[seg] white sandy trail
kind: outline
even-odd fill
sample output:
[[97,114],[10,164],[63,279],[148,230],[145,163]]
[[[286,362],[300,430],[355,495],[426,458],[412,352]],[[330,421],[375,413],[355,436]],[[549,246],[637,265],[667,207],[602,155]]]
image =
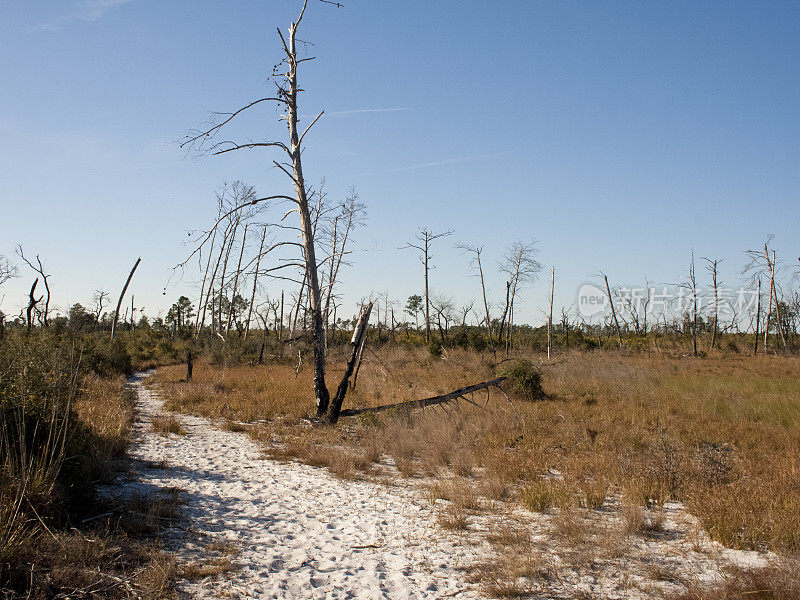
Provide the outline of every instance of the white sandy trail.
[[482,553],[461,537],[437,529],[433,507],[412,490],[364,482],[340,481],[319,468],[262,459],[258,448],[245,434],[219,430],[207,419],[180,415],[186,436],[154,434],[150,423],[162,410],[159,396],[146,388],[138,375],[128,382],[137,392],[139,414],[134,433],[132,457],[151,463],[162,463],[163,469],[142,467],[137,474],[138,480],[125,485],[131,493],[143,488],[175,486],[182,489],[187,530],[171,535],[170,548],[181,561],[198,562],[207,557],[206,544],[228,540],[238,545],[240,553],[232,558],[235,569],[219,577],[179,584],[181,590],[196,598],[386,599],[483,598],[473,585],[467,584],[460,569]]

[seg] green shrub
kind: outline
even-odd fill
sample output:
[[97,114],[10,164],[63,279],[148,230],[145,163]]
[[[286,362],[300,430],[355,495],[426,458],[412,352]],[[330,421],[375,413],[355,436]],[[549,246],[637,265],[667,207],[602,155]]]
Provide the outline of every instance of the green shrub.
[[469,334],[469,343],[473,350],[477,352],[482,352],[486,349],[488,345],[488,341],[482,332],[476,329],[472,329]]
[[429,342],[428,347],[429,352],[431,356],[435,357],[439,357],[442,355],[443,349],[441,341],[437,337],[432,337]]
[[539,400],[546,397],[541,384],[542,376],[540,371],[530,362],[525,360],[519,359],[499,365],[497,371],[498,376],[508,377],[508,384],[512,390],[525,399],[531,401]]

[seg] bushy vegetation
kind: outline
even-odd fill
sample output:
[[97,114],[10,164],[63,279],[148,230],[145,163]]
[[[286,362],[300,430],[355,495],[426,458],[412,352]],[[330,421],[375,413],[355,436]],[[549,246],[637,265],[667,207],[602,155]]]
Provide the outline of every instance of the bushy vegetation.
[[[6,330],[0,342],[0,597],[46,598],[58,594],[81,596],[85,590],[102,587],[109,598],[131,597],[134,589],[146,596],[148,589],[165,588],[167,579],[157,577],[159,570],[165,574],[169,567],[155,547],[126,538],[133,529],[116,517],[83,524],[83,520],[108,508],[95,496],[94,487],[98,481],[107,481],[117,474],[128,445],[133,413],[133,398],[124,389],[125,375],[131,372],[133,364],[125,338],[111,341],[99,332],[78,332],[56,326],[26,332],[20,328]],[[119,575],[132,575],[136,570],[150,578],[150,584],[143,580],[123,587]],[[74,554],[63,551],[67,547],[81,549]]]
[[518,359],[500,364],[497,369],[498,375],[508,378],[508,386],[517,394],[521,397],[529,401],[533,401],[542,399],[546,397],[545,393],[542,387],[542,377],[541,373],[530,361],[522,359]]

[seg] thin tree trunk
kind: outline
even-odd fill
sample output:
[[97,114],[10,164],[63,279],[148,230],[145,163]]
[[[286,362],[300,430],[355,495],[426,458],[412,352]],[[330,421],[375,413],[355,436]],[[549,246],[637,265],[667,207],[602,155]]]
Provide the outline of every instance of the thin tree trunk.
[[[206,284],[212,258],[214,249],[214,245],[217,232],[217,227],[214,227],[211,240],[206,267],[204,271],[204,275],[201,287],[198,303],[198,311],[195,329],[195,338],[198,337],[204,322],[205,316],[205,308],[203,302]],[[218,217],[220,216],[221,210],[218,213]],[[201,318],[201,308],[202,310],[202,321]]]
[[552,346],[552,328],[553,312],[554,290],[555,267],[553,267],[552,274],[551,288],[550,301],[550,308],[548,321],[547,326],[547,356],[549,360],[551,356]]
[[115,336],[116,326],[118,319],[119,313],[125,293],[136,270],[141,261],[141,258],[137,258],[136,262],[130,272],[119,297],[117,305],[115,310],[113,324],[112,322],[111,336],[112,341]]
[[424,275],[425,299],[426,305],[425,309],[426,333],[426,343],[429,343],[430,339],[430,313],[429,286],[428,241],[426,235],[424,254]]
[[240,222],[240,218],[237,214],[234,224],[230,242],[225,253],[225,258],[223,264],[222,272],[220,278],[220,286],[217,311],[218,311],[218,333],[221,337],[223,326],[223,300],[225,292],[224,284],[227,270],[227,266],[230,254],[235,243],[236,233]]
[[617,335],[619,345],[619,349],[622,350],[622,340],[620,328],[614,306],[609,284],[608,282],[607,275],[603,274],[608,296]]
[[258,275],[263,249],[267,231],[267,227],[265,224],[262,235],[254,275],[253,288],[245,326],[244,339],[246,339],[249,331],[251,319],[257,287]]
[[492,332],[490,314],[488,304],[483,271],[480,256],[480,251],[476,251],[477,261],[481,283],[484,307],[485,308],[485,312],[487,328],[487,332],[490,346],[492,345]]
[[243,235],[243,239],[234,280],[228,314],[226,329],[226,335],[230,332],[231,322],[234,315],[234,308],[238,285],[239,276],[240,276],[242,260],[246,245],[246,237],[249,223],[246,223]]
[[761,297],[761,281],[760,276],[758,281],[757,298],[757,309],[755,329],[754,355],[757,355],[758,349],[759,333],[760,319]]
[[[357,361],[360,366],[360,357],[363,356],[363,348],[366,341],[366,331],[373,303],[371,302],[362,308],[351,341],[351,356],[347,363],[344,374],[333,399],[330,404],[330,410],[327,416],[328,423],[337,423],[343,402],[348,389],[350,377],[353,375]],[[355,387],[355,380],[352,386]]]

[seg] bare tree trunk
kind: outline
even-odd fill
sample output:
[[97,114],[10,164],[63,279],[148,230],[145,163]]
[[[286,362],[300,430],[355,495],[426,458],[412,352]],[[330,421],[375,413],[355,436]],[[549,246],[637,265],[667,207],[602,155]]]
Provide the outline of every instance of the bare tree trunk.
[[[214,249],[214,245],[217,232],[217,228],[215,227],[212,234],[206,267],[205,269],[198,302],[198,310],[195,328],[195,339],[199,336],[205,318],[204,293]],[[218,212],[218,219],[221,215],[221,206]],[[201,317],[201,309],[202,311],[202,320]],[[210,285],[214,283],[211,281]]]
[[307,272],[304,272],[304,274],[294,309],[290,313],[290,332],[289,330],[290,337],[294,337],[297,326],[297,322],[302,305],[307,278]]
[[116,325],[118,320],[119,313],[125,293],[136,270],[142,259],[138,257],[135,263],[129,274],[118,300],[114,315],[114,319],[112,324],[111,335],[111,339],[113,340],[115,336]]
[[238,281],[240,276],[242,260],[246,245],[246,237],[249,223],[246,223],[243,235],[242,244],[233,283],[233,288],[230,301],[226,328],[226,336],[230,331],[231,323],[234,313],[234,308],[238,285]]
[[230,226],[230,222],[224,230],[219,252],[208,288],[205,302],[203,304],[203,312],[200,324],[200,330],[204,324],[207,307],[208,308],[210,304],[211,312],[211,333],[213,337],[216,333],[215,318],[215,304],[213,300],[216,296],[214,291],[214,287],[216,280],[218,271],[225,251]]
[[231,238],[225,254],[222,271],[220,278],[220,286],[217,311],[218,311],[218,335],[222,338],[223,322],[223,299],[225,296],[225,279],[227,270],[227,266],[230,254],[235,243],[237,229],[240,223],[240,216],[237,215],[234,222]]
[[425,315],[426,335],[425,339],[427,344],[430,340],[430,310],[429,287],[429,257],[427,231],[426,234],[424,249],[424,282],[425,304]]
[[504,310],[502,314],[498,335],[498,344],[503,341],[503,337],[507,314],[508,314],[510,303],[510,295],[511,283],[509,280],[506,284],[507,292]]
[[757,308],[755,330],[754,357],[758,351],[759,331],[760,319],[761,297],[761,281],[760,276],[758,280],[757,299]]
[[787,344],[783,329],[781,325],[780,310],[780,303],[777,294],[777,288],[775,282],[776,260],[775,250],[772,251],[771,272],[771,281],[772,293],[775,299],[775,304],[777,325],[777,329],[781,339],[784,350],[787,350]]
[[774,264],[771,262],[766,243],[764,249],[769,270],[770,282],[768,309],[766,316],[764,332],[764,354],[766,355],[768,351],[768,336],[770,325],[770,321],[772,309],[772,303],[774,287]]
[[260,244],[254,275],[253,289],[252,291],[245,328],[244,339],[246,339],[249,331],[252,313],[253,312],[255,297],[257,289],[257,284],[260,264],[267,231],[267,227],[265,224],[264,227]]
[[32,315],[34,310],[37,303],[41,301],[41,297],[37,300],[34,296],[36,287],[38,283],[38,276],[34,282],[29,292],[29,301],[26,313],[27,329],[26,334],[29,335],[32,327]]
[[547,326],[547,356],[549,360],[551,358],[552,342],[552,330],[553,312],[554,290],[555,267],[553,267],[551,284],[550,305],[549,316]]
[[336,423],[339,417],[343,401],[347,392],[350,378],[353,373],[356,366],[356,361],[360,362],[359,357],[363,355],[363,347],[366,340],[366,331],[369,318],[373,303],[371,302],[363,307],[359,316],[351,341],[351,356],[347,363],[345,372],[335,394],[330,406],[330,410],[327,416],[328,423]]
[[480,254],[481,248],[476,251],[476,257],[481,283],[482,293],[486,319],[487,331],[490,347],[492,344],[492,332],[490,315],[487,298],[484,275],[482,269]]
[[622,343],[621,331],[614,306],[611,292],[607,277],[605,274],[603,274],[608,296],[617,335],[618,338],[619,348],[621,351],[623,346]]
[[718,330],[718,284],[717,280],[718,274],[718,261],[714,260],[711,265],[714,296],[714,314],[712,335],[711,350],[715,348]]
[[280,322],[280,326],[279,339],[283,341],[284,335],[283,336],[284,326],[284,290],[282,290],[281,295],[281,305]]

